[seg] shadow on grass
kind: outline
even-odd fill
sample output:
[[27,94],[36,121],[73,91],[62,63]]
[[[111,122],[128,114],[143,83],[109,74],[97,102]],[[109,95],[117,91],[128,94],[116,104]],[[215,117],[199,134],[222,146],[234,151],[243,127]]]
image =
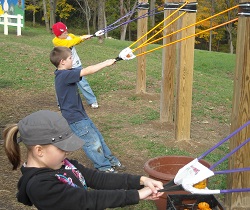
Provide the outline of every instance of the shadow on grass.
[[14,84],[12,80],[6,80],[2,79],[0,82],[0,89],[8,88],[13,87],[15,86],[12,84]]

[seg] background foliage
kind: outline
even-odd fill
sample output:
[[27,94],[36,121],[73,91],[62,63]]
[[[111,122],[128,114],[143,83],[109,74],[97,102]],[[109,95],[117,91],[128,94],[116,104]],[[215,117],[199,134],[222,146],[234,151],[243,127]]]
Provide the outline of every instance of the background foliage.
[[[33,22],[34,27],[36,24],[45,25],[44,18],[44,9],[42,1],[46,1],[47,13],[47,17],[50,18],[53,11],[50,7],[50,5],[56,5],[55,16],[55,21],[61,21],[68,25],[68,29],[79,29],[80,34],[89,33],[93,34],[98,30],[103,29],[98,26],[98,18],[103,18],[106,26],[107,26],[113,23],[125,14],[132,10],[133,7],[136,2],[135,0],[126,0],[122,1],[112,0],[105,0],[105,13],[103,17],[98,17],[98,7],[101,1],[95,0],[26,0],[26,10],[25,17],[26,21]],[[232,23],[212,31],[200,34],[196,38],[196,49],[219,51],[233,53],[235,52],[237,24]],[[198,5],[197,8],[197,22],[223,11],[236,5],[240,2],[237,0],[197,0]],[[201,31],[235,18],[237,15],[237,9],[233,9],[215,18],[203,22],[196,26],[196,33]],[[137,38],[137,30],[136,21],[132,21],[128,26],[125,37],[126,40],[135,41]],[[149,24],[149,30],[155,25],[162,21],[164,17],[164,12],[154,15],[154,22],[151,24],[151,18],[148,18]],[[108,33],[107,35],[116,39],[120,39],[122,31],[120,27]],[[151,7],[156,8],[160,6],[164,6],[164,0],[151,0],[148,4],[155,4]],[[137,17],[137,13],[135,12],[131,19],[135,19]]]

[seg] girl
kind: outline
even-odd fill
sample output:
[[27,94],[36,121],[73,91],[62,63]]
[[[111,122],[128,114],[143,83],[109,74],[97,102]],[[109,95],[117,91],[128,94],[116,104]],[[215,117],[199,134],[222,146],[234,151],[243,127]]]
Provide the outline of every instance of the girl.
[[9,160],[13,166],[13,171],[19,167],[21,160],[19,143],[23,142],[27,148],[27,160],[21,167],[22,176],[18,183],[18,190],[17,197],[18,201],[26,205],[33,205],[40,210],[78,210],[91,209],[96,210],[108,208],[122,207],[128,205],[137,204],[140,199],[147,199],[154,200],[159,198],[164,193],[156,192],[163,188],[163,184],[159,181],[154,180],[144,176],[139,176],[127,174],[120,174],[100,172],[92,169],[86,168],[75,160],[70,160],[66,158],[67,153],[79,149],[83,146],[84,141],[73,134],[66,120],[58,113],[46,110],[41,110],[26,117],[17,124],[10,125],[5,128],[3,134],[5,151]]

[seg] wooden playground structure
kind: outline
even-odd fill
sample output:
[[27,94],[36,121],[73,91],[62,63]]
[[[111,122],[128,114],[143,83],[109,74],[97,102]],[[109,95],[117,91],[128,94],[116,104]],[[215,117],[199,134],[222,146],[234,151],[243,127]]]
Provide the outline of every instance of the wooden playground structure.
[[[194,47],[195,37],[193,36],[176,44],[163,48],[162,61],[162,81],[160,105],[160,122],[174,123],[175,137],[175,141],[190,140],[191,115],[192,103],[192,88],[193,78],[194,56]],[[250,120],[250,38],[250,14],[248,15],[239,15],[238,22],[236,60],[236,66],[234,76],[234,84],[231,119],[231,131],[235,130]],[[227,209],[233,210],[236,209],[250,209],[250,192],[234,193],[227,194],[226,199]],[[246,145],[233,156],[229,160],[229,169],[235,168],[250,167],[250,160],[249,155],[250,149],[250,145]],[[146,55],[137,57],[138,64],[137,70],[136,93],[146,93]],[[248,173],[239,172],[228,175],[228,184],[227,188],[233,189],[235,188],[250,187],[250,177]],[[170,34],[178,28],[184,28],[196,22],[196,13],[187,13],[179,20],[178,25],[174,24],[164,30],[163,34]],[[230,141],[230,151],[250,137],[250,128],[248,127],[240,133],[234,136]],[[138,38],[142,37],[147,31],[147,18],[138,19],[137,32]],[[181,32],[178,36],[185,37],[195,33],[195,25]],[[176,40],[177,34],[163,39],[163,45],[172,42]],[[164,13],[164,17],[167,17],[173,12],[167,9]],[[172,2],[179,3],[185,1],[179,0],[168,0],[166,3]],[[148,37],[144,36],[138,43],[138,46],[145,41]],[[145,14],[147,10],[139,10],[138,16]],[[146,51],[146,46],[139,49],[138,54]],[[172,21],[174,17],[172,17],[163,24],[167,24]],[[148,3],[148,0],[140,0],[139,3]],[[240,4],[249,2],[245,0],[239,0]],[[198,2],[194,0],[188,2]]]

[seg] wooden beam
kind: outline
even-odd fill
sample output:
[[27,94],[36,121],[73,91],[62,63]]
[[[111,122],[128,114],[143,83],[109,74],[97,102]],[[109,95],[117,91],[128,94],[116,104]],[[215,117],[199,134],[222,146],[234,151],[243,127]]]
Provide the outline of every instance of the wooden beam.
[[[193,37],[182,41],[178,44],[179,48],[179,57],[177,65],[176,88],[176,101],[175,124],[175,138],[177,141],[182,140],[190,140],[191,117],[192,97],[193,70],[194,62],[194,53],[195,37]],[[183,28],[192,24],[196,23],[196,13],[187,13],[180,20],[180,27]],[[187,37],[187,36],[195,34],[195,26],[194,26],[186,29],[187,30],[182,30],[181,34],[181,38]],[[188,2],[197,2],[194,0],[192,0]]]
[[[163,48],[162,63],[162,84],[161,88],[160,111],[160,121],[163,122],[173,123],[174,113],[174,82],[176,67],[176,45],[174,44]],[[164,29],[163,34],[163,36],[170,34],[177,30],[177,21],[176,21]],[[172,35],[163,39],[163,45],[170,43],[176,40],[176,34]],[[166,26],[178,16],[178,14],[175,14],[169,18],[164,22],[164,26]],[[164,13],[164,18],[166,18],[170,16],[174,11],[175,10],[165,10]],[[174,2],[175,3],[179,3],[179,0],[169,0],[164,3]]]
[[[136,88],[136,92],[137,94],[146,92],[146,55],[142,55],[137,58],[137,71]],[[147,33],[148,29],[147,25],[148,19],[147,17],[145,18],[138,19],[137,26],[137,39],[138,39]],[[147,13],[149,11],[147,10],[140,9],[138,13],[138,16],[141,16]],[[141,47],[143,48],[138,49],[137,54],[139,54],[146,51],[146,47]],[[147,36],[146,36],[138,42],[138,46],[147,40]],[[139,0],[138,3],[148,3],[148,0]]]
[[[239,16],[238,24],[237,39],[236,60],[236,64],[234,80],[234,92],[232,106],[231,127],[231,131],[235,130],[250,120],[250,47],[249,49],[250,41],[250,17],[246,16]],[[226,195],[226,203],[227,209],[234,210],[239,209],[244,210],[250,209],[250,193],[234,193]],[[229,160],[229,168],[231,169],[249,167],[250,165],[250,160],[249,156],[250,150],[250,145],[246,143],[246,145],[236,152]],[[233,173],[228,176],[228,189],[245,188],[250,188],[250,177],[248,172],[242,172],[238,173]],[[230,151],[236,147],[250,137],[250,128],[249,126],[241,132],[235,136],[230,140]],[[240,3],[244,3],[249,2],[245,0],[241,0]]]

